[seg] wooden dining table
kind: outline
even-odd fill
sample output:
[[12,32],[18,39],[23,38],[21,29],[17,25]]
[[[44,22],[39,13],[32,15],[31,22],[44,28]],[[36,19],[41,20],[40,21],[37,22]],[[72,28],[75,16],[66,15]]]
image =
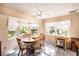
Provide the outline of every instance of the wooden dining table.
[[22,40],[24,43],[28,45],[28,46],[27,50],[29,55],[36,53],[35,52],[34,46],[35,42],[36,42],[40,39],[34,39],[31,37],[32,38],[25,37],[27,38],[23,38]]
[[25,37],[27,38],[24,38],[21,40],[25,43],[33,43],[39,40],[39,39],[34,38],[36,39],[32,38]]

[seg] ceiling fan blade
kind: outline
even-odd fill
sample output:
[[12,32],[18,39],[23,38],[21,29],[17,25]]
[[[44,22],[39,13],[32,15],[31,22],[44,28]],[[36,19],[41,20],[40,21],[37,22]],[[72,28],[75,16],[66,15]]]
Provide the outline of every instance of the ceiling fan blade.
[[42,12],[39,10],[35,13],[37,13],[37,16],[42,16]]

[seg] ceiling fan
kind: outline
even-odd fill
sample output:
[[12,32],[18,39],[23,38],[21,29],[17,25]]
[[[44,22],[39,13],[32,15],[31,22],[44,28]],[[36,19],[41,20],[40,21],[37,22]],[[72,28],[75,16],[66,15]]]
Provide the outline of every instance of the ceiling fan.
[[36,15],[41,17],[42,15],[42,10],[41,12],[38,8],[36,11]]
[[43,14],[43,10],[42,12],[39,8],[36,8],[36,9],[32,11],[32,17],[35,18],[42,18]]
[[39,8],[37,7],[39,6],[35,7],[35,9],[33,9],[32,13],[32,17],[35,18],[41,19],[39,18],[43,19],[46,17],[44,16],[49,16],[50,14],[50,12],[46,11],[42,10],[44,9]]

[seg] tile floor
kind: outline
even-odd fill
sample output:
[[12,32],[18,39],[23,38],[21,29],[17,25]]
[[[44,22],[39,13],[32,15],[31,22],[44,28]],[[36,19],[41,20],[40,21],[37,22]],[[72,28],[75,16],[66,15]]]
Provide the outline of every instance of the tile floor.
[[[42,53],[41,53],[36,56],[76,56],[76,53],[70,50],[68,50],[64,51],[64,49],[57,47],[53,44],[51,43],[45,43],[45,50],[44,47]],[[18,56],[18,49],[15,49],[13,53],[10,53],[6,55],[8,56]],[[26,56],[25,54],[24,56]]]

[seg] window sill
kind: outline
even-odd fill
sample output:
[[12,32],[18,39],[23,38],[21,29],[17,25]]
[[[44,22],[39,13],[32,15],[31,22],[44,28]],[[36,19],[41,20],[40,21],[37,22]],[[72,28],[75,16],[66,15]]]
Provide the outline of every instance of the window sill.
[[17,38],[16,37],[24,35],[24,33],[17,36],[14,36],[10,38],[7,39],[10,40]]
[[17,37],[15,35],[14,37],[8,38],[8,40],[11,40]]
[[68,36],[60,35],[45,35],[48,36],[60,37],[65,37],[70,38],[72,36]]

